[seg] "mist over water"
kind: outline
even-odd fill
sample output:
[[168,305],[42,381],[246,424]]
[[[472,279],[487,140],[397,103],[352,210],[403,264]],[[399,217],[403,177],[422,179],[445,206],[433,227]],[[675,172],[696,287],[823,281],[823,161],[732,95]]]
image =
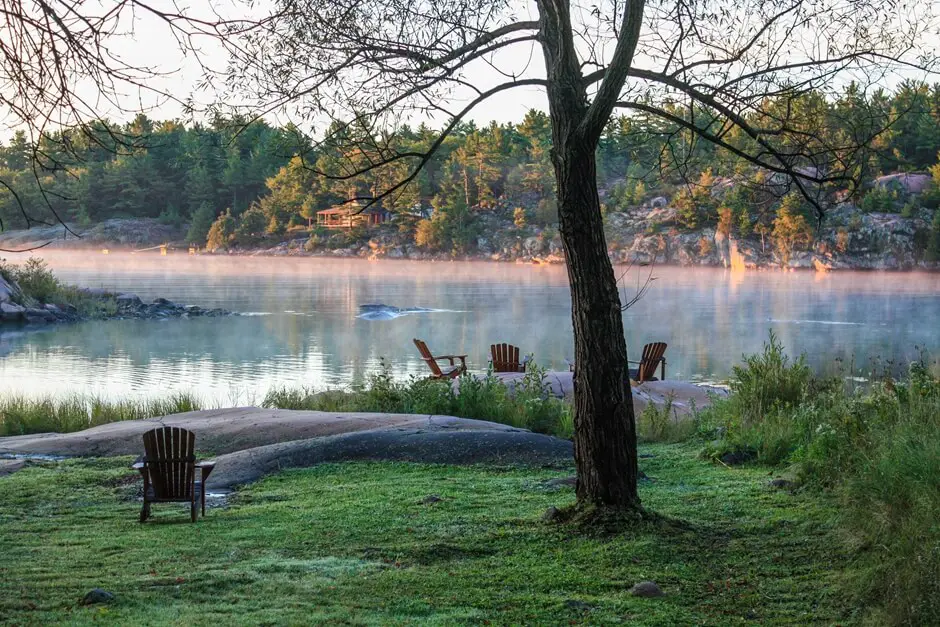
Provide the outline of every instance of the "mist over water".
[[[203,307],[220,307],[250,315],[182,320],[91,322],[45,329],[0,331],[0,392],[33,396],[77,392],[120,398],[190,390],[212,404],[258,404],[271,386],[345,387],[362,381],[385,362],[396,377],[428,374],[411,340],[423,338],[436,354],[467,352],[472,371],[485,372],[491,342],[511,342],[549,368],[566,369],[565,358],[573,358],[569,295],[565,267],[465,262],[366,261],[358,259],[292,258],[42,252],[61,279],[74,284],[136,293],[145,301],[160,297]],[[935,367],[940,351],[940,275],[935,274],[731,272],[720,269],[655,268],[655,280],[647,295],[624,315],[630,358],[637,358],[645,341],[667,341],[667,379],[722,380],[745,353],[758,351],[772,328],[792,355],[805,352],[813,367],[833,372],[840,364],[869,370],[869,357],[900,366],[919,356],[918,347],[927,349]],[[371,320],[360,316],[363,303],[436,310]],[[635,272],[626,277],[628,296],[638,277]]]

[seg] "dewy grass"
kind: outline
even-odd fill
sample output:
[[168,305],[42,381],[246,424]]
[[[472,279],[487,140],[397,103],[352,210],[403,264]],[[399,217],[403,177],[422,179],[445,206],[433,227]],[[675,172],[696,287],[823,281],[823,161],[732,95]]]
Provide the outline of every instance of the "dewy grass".
[[[564,507],[574,501],[573,489],[545,483],[572,470],[351,463],[282,472],[235,492],[227,507],[211,509],[195,526],[177,504],[157,506],[153,523],[137,524],[139,478],[127,468],[130,458],[73,461],[30,467],[0,481],[0,616],[10,624],[182,624],[189,625],[340,624],[370,625],[555,624],[716,625],[755,623],[770,625],[853,623],[856,609],[847,598],[832,591],[852,565],[830,524],[833,513],[825,501],[810,493],[795,494],[767,489],[765,468],[727,468],[697,459],[697,445],[645,445],[642,469],[652,480],[640,484],[645,506],[682,524],[641,526],[613,536],[593,537],[566,526],[540,521],[548,506]],[[632,584],[645,580],[655,580],[667,594],[659,599],[636,598],[628,592]],[[77,600],[95,586],[115,593],[113,604],[81,607]],[[440,495],[440,502],[422,504],[428,494]]]
[[33,433],[54,432],[62,433],[79,431],[91,427],[112,422],[142,419],[202,409],[201,401],[190,393],[177,393],[162,398],[116,401],[109,401],[97,397],[75,394],[62,397],[33,399],[16,396],[0,397],[0,436],[20,435]]

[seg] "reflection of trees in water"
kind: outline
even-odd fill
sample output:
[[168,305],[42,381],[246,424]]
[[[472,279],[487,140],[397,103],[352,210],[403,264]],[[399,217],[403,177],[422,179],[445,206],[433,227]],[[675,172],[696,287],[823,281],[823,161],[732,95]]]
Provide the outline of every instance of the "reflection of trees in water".
[[[426,373],[411,338],[423,338],[435,353],[467,353],[473,369],[485,370],[491,342],[510,341],[548,367],[565,368],[564,358],[573,356],[569,296],[556,271],[475,264],[429,264],[420,272],[389,273],[389,264],[352,264],[360,273],[346,274],[319,268],[278,274],[149,276],[138,291],[144,298],[159,293],[179,301],[249,311],[272,312],[269,316],[157,321],[118,321],[64,326],[43,332],[0,335],[0,377],[46,381],[55,376],[75,385],[114,385],[152,393],[195,386],[265,389],[273,383],[339,386],[362,380],[385,359],[397,377]],[[661,340],[669,343],[667,377],[725,377],[742,354],[759,351],[771,326],[792,355],[805,350],[813,367],[829,370],[837,357],[865,368],[871,355],[903,364],[917,357],[915,344],[937,349],[940,312],[940,278],[896,274],[893,283],[881,275],[834,275],[821,280],[806,274],[762,273],[733,276],[721,271],[659,268],[652,291],[625,314],[628,347],[634,360],[646,342]],[[360,304],[378,302],[401,307],[418,306],[459,311],[444,313],[415,314],[388,321],[357,320]],[[864,325],[829,325],[811,321],[860,322]]]

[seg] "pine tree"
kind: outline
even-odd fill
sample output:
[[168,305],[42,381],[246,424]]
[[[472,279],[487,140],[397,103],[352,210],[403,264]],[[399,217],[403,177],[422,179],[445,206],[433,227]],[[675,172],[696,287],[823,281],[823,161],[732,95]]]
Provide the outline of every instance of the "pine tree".
[[190,225],[186,235],[186,241],[191,244],[199,244],[206,242],[209,231],[216,219],[215,211],[209,204],[204,202],[197,209],[193,214]]

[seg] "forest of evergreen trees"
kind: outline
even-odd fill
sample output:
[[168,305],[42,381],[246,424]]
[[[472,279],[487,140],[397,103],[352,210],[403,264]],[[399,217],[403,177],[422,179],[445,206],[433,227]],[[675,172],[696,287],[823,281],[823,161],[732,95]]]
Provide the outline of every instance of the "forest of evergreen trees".
[[[220,118],[209,124],[152,121],[142,114],[125,126],[103,122],[94,133],[62,132],[32,146],[22,131],[0,149],[0,177],[17,195],[0,188],[0,217],[6,230],[27,227],[19,203],[33,215],[51,216],[52,209],[64,220],[86,226],[110,218],[148,217],[188,227],[187,239],[202,246],[214,222],[217,237],[246,240],[304,225],[319,211],[353,197],[375,195],[403,177],[412,163],[404,159],[352,179],[337,180],[321,176],[317,172],[339,174],[360,168],[371,156],[342,148],[343,141],[314,144],[294,127],[274,128],[266,123]],[[427,217],[408,221],[419,245],[459,249],[470,246],[477,235],[473,213],[493,207],[517,207],[517,221],[548,225],[555,221],[548,115],[532,109],[519,124],[459,124],[415,180],[381,202],[389,212]],[[674,203],[688,229],[711,223],[754,233],[766,228],[782,207],[771,207],[766,219],[755,213],[757,202],[741,190],[729,202],[715,203],[706,188],[716,177],[759,178],[759,173],[726,150],[703,141],[690,142],[689,135],[657,118],[630,115],[611,119],[598,148],[598,177],[608,212],[664,195]],[[820,147],[838,147],[888,125],[861,150],[828,158],[862,180],[895,171],[930,171],[940,180],[940,86],[904,83],[894,92],[861,93],[852,84],[835,100],[808,92],[786,115],[801,125]],[[403,151],[425,151],[438,136],[438,130],[424,126],[403,126],[375,141],[375,145]],[[874,210],[904,211],[903,199],[860,193],[854,199]],[[935,188],[920,199],[921,205],[935,208],[940,195]],[[807,210],[791,199],[782,209],[792,214]],[[696,114],[677,105],[671,110],[688,120]],[[748,142],[750,137],[727,135],[728,142]],[[773,116],[774,102],[767,102],[763,114]],[[339,124],[329,130],[338,138],[344,131]]]

